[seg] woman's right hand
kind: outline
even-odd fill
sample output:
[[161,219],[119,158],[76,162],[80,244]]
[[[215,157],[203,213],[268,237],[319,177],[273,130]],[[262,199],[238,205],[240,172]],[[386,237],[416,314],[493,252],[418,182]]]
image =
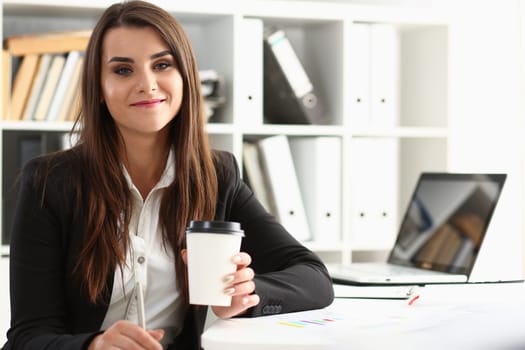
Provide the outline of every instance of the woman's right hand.
[[90,344],[87,350],[103,350],[111,348],[117,348],[131,350],[137,349],[158,350],[162,350],[163,348],[159,341],[161,340],[164,335],[164,330],[146,330],[135,324],[124,320],[122,320],[115,323],[105,331],[94,338]]

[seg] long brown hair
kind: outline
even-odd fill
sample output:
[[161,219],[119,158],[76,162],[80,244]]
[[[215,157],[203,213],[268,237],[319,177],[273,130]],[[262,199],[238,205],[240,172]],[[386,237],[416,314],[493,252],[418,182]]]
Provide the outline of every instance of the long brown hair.
[[103,40],[108,29],[123,26],[155,28],[169,46],[183,80],[183,100],[178,114],[169,125],[169,142],[175,153],[176,164],[175,179],[164,194],[159,213],[165,247],[173,250],[178,284],[187,299],[187,275],[180,251],[185,248],[185,228],[190,220],[208,220],[214,218],[217,194],[217,179],[210,149],[204,127],[205,115],[196,60],[189,40],[182,27],[171,14],[152,4],[141,1],[129,1],[110,6],[102,15],[94,29],[85,54],[85,62],[82,75],[80,112],[73,127],[80,129],[79,142],[83,166],[83,181],[86,185],[82,190],[82,205],[86,214],[84,230],[84,243],[75,272],[84,286],[92,303],[100,301],[107,281],[117,267],[123,268],[129,243],[128,229],[131,212],[130,191],[121,169],[118,149],[121,139],[116,126],[102,98],[101,85],[101,61]]

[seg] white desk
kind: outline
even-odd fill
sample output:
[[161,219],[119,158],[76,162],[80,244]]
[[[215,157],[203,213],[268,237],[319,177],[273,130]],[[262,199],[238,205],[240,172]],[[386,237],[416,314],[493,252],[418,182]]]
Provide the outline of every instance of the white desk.
[[377,349],[492,349],[525,349],[525,285],[521,283],[470,285],[445,285],[427,286],[420,289],[420,297],[409,306],[407,300],[345,299],[338,298],[326,309],[248,319],[216,320],[205,332],[202,337],[204,350],[260,350]]

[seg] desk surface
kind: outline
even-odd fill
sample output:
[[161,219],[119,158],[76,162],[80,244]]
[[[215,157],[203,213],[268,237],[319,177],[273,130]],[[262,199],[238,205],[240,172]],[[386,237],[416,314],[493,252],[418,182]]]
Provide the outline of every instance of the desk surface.
[[288,350],[341,349],[525,349],[525,285],[521,283],[502,283],[504,284],[450,285],[437,285],[420,288],[419,293],[420,297],[411,304],[406,300],[348,299],[336,298],[333,304],[324,309],[247,319],[216,320],[202,335],[204,350],[260,350],[284,349]]

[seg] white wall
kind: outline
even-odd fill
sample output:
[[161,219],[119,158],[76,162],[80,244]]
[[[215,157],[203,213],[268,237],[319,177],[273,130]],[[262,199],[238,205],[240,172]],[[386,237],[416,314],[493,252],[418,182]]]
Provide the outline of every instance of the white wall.
[[450,111],[451,140],[449,145],[450,165],[455,171],[503,172],[508,174],[508,179],[474,271],[482,279],[485,275],[507,278],[521,278],[523,274],[523,188],[524,181],[523,170],[523,143],[522,76],[521,72],[523,59],[521,45],[519,7],[519,0],[463,0],[446,2],[452,18],[450,33]]

